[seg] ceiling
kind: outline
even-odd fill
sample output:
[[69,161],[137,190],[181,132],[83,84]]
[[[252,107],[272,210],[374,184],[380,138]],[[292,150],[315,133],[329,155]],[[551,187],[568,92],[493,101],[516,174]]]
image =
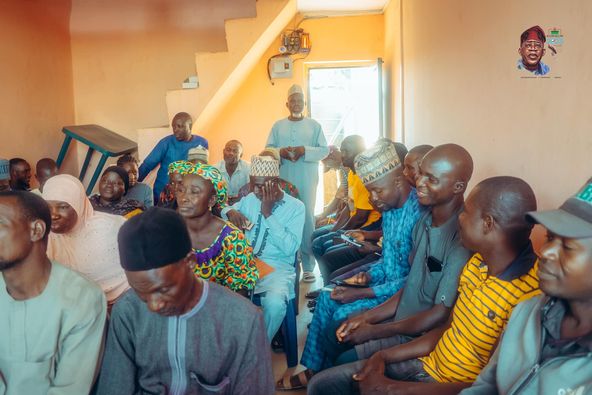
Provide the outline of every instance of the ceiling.
[[385,7],[389,0],[298,0],[298,10],[303,13],[316,13],[325,11],[334,14],[346,14],[372,12],[381,12]]

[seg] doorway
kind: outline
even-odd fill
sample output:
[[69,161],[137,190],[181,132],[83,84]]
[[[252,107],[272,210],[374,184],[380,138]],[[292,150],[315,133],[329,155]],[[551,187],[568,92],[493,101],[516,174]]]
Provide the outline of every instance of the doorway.
[[[328,144],[339,147],[343,139],[350,135],[357,134],[363,136],[367,147],[371,146],[375,141],[384,136],[382,78],[382,58],[375,61],[365,61],[341,63],[307,63],[305,67],[307,72],[308,108],[309,116],[321,124]],[[336,187],[334,177],[323,177],[323,169],[321,165],[315,212],[320,213],[325,205],[331,201],[334,195]],[[330,178],[328,184],[324,182],[326,178]]]

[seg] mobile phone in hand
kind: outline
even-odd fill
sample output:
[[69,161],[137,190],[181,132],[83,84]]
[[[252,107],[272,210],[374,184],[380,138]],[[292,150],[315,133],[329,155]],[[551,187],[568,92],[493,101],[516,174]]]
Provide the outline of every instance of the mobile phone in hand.
[[348,287],[355,288],[367,288],[370,286],[363,284],[356,284],[348,283],[342,280],[331,280],[330,282],[338,286]]
[[343,240],[347,243],[357,247],[362,247],[362,244],[357,241],[354,239],[344,234],[341,234],[340,237]]

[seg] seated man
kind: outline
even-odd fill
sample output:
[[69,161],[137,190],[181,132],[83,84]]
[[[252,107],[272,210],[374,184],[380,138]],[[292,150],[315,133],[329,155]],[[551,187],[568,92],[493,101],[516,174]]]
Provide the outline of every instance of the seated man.
[[468,197],[464,209],[459,218],[459,225],[463,246],[477,252],[469,261],[461,274],[458,298],[449,321],[412,341],[377,352],[367,361],[344,366],[352,370],[364,366],[352,379],[359,381],[362,389],[371,388],[378,393],[394,390],[407,394],[421,393],[430,394],[457,394],[459,390],[470,386],[489,359],[514,308],[518,303],[540,293],[536,274],[538,263],[529,238],[533,226],[525,220],[525,213],[536,208],[534,192],[523,180],[512,177],[494,177],[479,183]]
[[528,219],[544,226],[547,230],[547,241],[540,250],[539,281],[544,295],[531,299],[517,306],[510,319],[496,351],[471,388],[464,390],[461,395],[530,394],[590,394],[592,390],[592,367],[590,357],[592,350],[592,275],[592,178],[576,195],[570,198],[557,210],[528,213]]
[[[335,193],[334,197],[328,205],[324,207],[323,212],[315,216],[315,228],[317,229],[330,226],[330,230],[335,222],[337,216],[343,209],[347,203],[347,198],[348,194],[347,187],[347,178],[348,170],[342,165],[341,154],[337,146],[329,146],[329,154],[321,161],[323,165],[323,170],[325,174],[324,179],[324,183],[325,195],[335,189]],[[332,182],[328,185],[327,178]],[[333,175],[331,171],[336,172]]]
[[368,191],[360,179],[355,173],[354,158],[365,149],[364,140],[360,135],[352,135],[345,138],[341,145],[341,155],[343,166],[349,169],[348,176],[348,182],[349,208],[342,211],[332,228],[322,228],[313,232],[312,250],[326,285],[328,281],[330,273],[342,266],[361,259],[365,256],[356,251],[347,251],[341,256],[333,260],[340,266],[327,266],[323,258],[328,249],[334,246],[334,239],[346,230],[361,229],[373,231],[381,229],[380,213],[371,206]]
[[37,162],[36,166],[36,170],[35,177],[39,183],[39,187],[31,191],[32,192],[41,195],[43,190],[43,186],[48,179],[58,174],[58,170],[56,162],[50,158],[43,158]]
[[10,185],[10,174],[9,161],[5,159],[0,159],[0,192],[7,191],[11,190]]
[[20,158],[12,158],[9,163],[10,173],[10,186],[12,190],[16,190],[29,191],[30,189],[31,171],[31,167],[28,162],[24,159]]
[[317,306],[309,330],[301,362],[308,369],[290,378],[290,383],[280,381],[275,387],[282,390],[303,387],[314,373],[332,366],[334,361],[321,340],[329,328],[339,324],[351,315],[377,306],[385,301],[403,287],[409,270],[409,254],[412,248],[412,231],[423,211],[418,202],[417,196],[402,174],[402,162],[393,144],[380,144],[360,154],[355,159],[356,172],[369,190],[373,204],[383,211],[384,240],[383,245],[383,259],[372,265],[365,271],[344,282],[366,286],[367,288],[336,287],[332,292],[322,292],[317,301]]
[[[409,256],[410,270],[405,287],[383,304],[345,321],[333,334],[327,333],[327,342],[326,349],[341,347],[336,342],[341,341],[342,352],[350,348],[347,354],[340,357],[337,363],[368,358],[376,352],[394,345],[409,342],[423,333],[429,331],[447,321],[456,298],[460,272],[472,254],[459,243],[458,217],[463,207],[465,190],[472,174],[473,164],[470,154],[462,147],[452,144],[437,146],[425,156],[420,166],[421,176],[418,182],[417,193],[419,203],[430,208],[416,224],[412,234],[413,248]],[[322,372],[314,377],[311,386],[318,379],[321,383],[326,372]],[[348,386],[355,369],[346,376]],[[380,323],[387,320],[395,322]],[[354,349],[350,349],[354,345],[359,345]],[[319,386],[312,386],[318,391]],[[378,339],[367,343],[370,339]]]
[[233,204],[240,200],[239,195],[240,188],[249,183],[250,164],[242,159],[243,151],[243,147],[239,140],[230,140],[225,145],[223,152],[223,159],[214,166],[218,169],[226,181],[228,186],[229,204]]
[[154,207],[127,221],[119,231],[118,240],[121,262],[132,290],[127,291],[116,304],[112,312],[103,363],[97,391],[99,395],[160,394],[197,394],[212,393],[273,394],[273,380],[270,351],[267,345],[261,314],[250,302],[219,285],[196,278],[190,268],[194,265],[190,239],[183,218],[172,210]]
[[55,262],[51,262],[46,255],[47,243],[51,225],[51,215],[47,203],[40,197],[28,192],[18,191],[0,192],[0,296],[0,310],[3,316],[0,323],[0,394],[68,394],[73,395],[88,394],[95,380],[104,333],[107,307],[105,297],[100,288],[77,273]]
[[192,118],[188,113],[180,112],[175,115],[171,124],[173,134],[161,139],[139,167],[139,172],[138,181],[142,182],[148,174],[159,165],[160,165],[153,188],[153,194],[155,205],[159,200],[160,195],[168,180],[168,170],[171,163],[182,160],[187,160],[189,150],[200,145],[207,149],[209,144],[206,139],[197,135],[192,135]]
[[416,186],[416,183],[419,176],[419,164],[423,158],[434,146],[428,145],[420,145],[413,148],[409,151],[405,157],[404,162],[404,168],[403,173],[409,183],[414,187]]
[[252,156],[250,182],[253,187],[253,192],[233,205],[222,210],[222,215],[243,230],[253,249],[253,256],[274,269],[271,273],[260,277],[255,289],[255,294],[260,296],[269,343],[281,325],[286,313],[288,301],[294,297],[295,267],[295,257],[301,243],[305,217],[304,204],[280,190],[277,182],[279,175],[279,162],[271,157],[263,156]]
[[129,188],[125,194],[124,198],[129,199],[136,200],[142,203],[147,208],[152,207],[154,204],[153,189],[148,185],[138,181],[139,164],[137,159],[132,154],[126,154],[118,158],[117,165],[122,168],[128,173],[129,183]]
[[[348,278],[366,268],[371,264],[377,262],[381,254],[382,249],[380,245],[383,235],[382,224],[381,228],[376,230],[358,229],[345,231],[346,235],[354,239],[362,247],[353,247],[346,245],[340,245],[329,248],[322,257],[320,267],[325,282],[343,277]],[[403,162],[408,153],[405,145],[384,138],[377,141],[376,145],[392,145],[401,161]],[[373,199],[369,196],[368,199],[373,209],[382,215],[383,206],[376,207],[373,203]],[[369,193],[370,191],[364,183],[364,186]],[[415,190],[415,184],[411,185]]]

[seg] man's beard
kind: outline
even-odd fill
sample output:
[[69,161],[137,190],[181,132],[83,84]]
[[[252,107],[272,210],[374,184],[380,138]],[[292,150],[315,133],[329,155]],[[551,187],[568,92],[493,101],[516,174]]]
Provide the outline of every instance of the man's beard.
[[0,272],[2,272],[13,268],[17,266],[23,262],[25,258],[20,258],[9,261],[0,260]]

